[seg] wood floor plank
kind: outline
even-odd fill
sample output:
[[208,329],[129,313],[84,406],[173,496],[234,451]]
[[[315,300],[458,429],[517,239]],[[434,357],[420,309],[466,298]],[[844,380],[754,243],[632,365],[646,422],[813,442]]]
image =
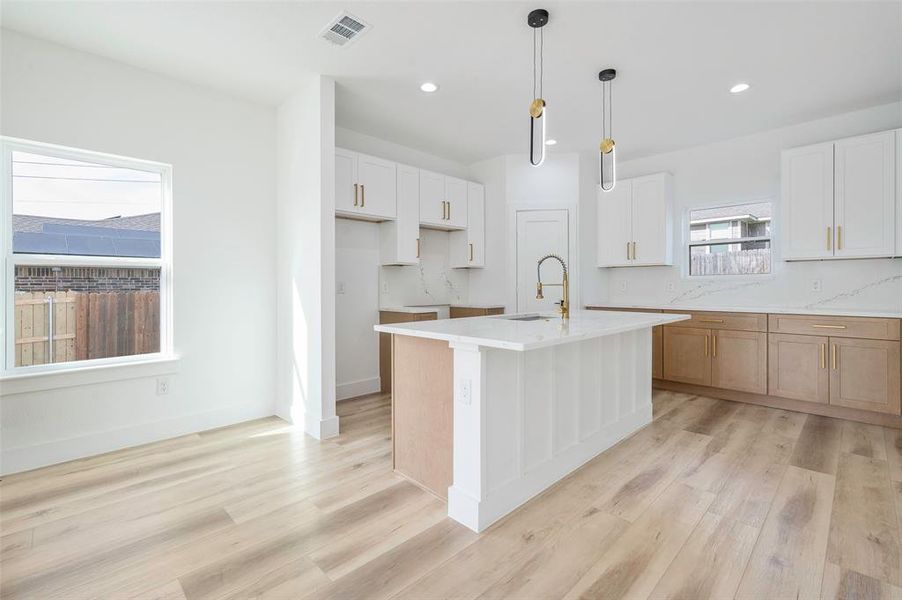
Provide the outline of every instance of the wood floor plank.
[[897,430],[888,428],[884,428],[885,448],[890,472],[890,476],[893,481],[902,481],[902,430]]
[[593,565],[564,597],[589,599],[602,598],[643,598],[648,596],[705,513],[714,496],[677,482],[668,488],[640,518],[631,524],[612,547]]
[[757,539],[759,529],[716,513],[707,512],[673,561],[651,594],[651,598],[681,599],[710,598],[732,598],[736,591]]
[[893,489],[890,484],[886,462],[853,454],[842,454],[836,478],[836,485],[827,556],[828,560],[843,568],[896,585],[902,585],[902,571],[899,526],[896,515]]
[[788,465],[779,487],[771,509],[763,526],[736,595],[737,598],[755,600],[766,598],[788,598],[811,599],[818,598],[822,580],[829,529],[834,490],[834,476]]
[[842,434],[842,421],[833,418],[816,415],[808,415],[801,433],[797,441],[790,461],[790,465],[797,467],[832,475],[836,473]]
[[842,438],[841,451],[866,457],[887,461],[886,447],[883,427],[851,421],[843,421],[842,426]]
[[844,569],[834,563],[827,562],[825,569],[821,595],[822,600],[850,600],[854,599],[883,600],[902,600],[902,588],[897,587],[848,569]]

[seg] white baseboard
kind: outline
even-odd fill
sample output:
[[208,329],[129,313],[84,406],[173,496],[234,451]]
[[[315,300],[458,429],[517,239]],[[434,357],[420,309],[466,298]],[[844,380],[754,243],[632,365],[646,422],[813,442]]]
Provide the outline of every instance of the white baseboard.
[[366,379],[336,384],[336,400],[343,400],[369,394],[377,393],[381,391],[381,377],[375,377]]
[[305,422],[305,432],[315,438],[320,440],[338,436],[339,434],[339,416],[334,416],[325,419],[313,420]]
[[254,406],[241,404],[129,427],[95,433],[87,435],[33,445],[4,449],[0,461],[0,474],[6,475],[131,447],[250,420],[272,416],[272,407],[267,405]]

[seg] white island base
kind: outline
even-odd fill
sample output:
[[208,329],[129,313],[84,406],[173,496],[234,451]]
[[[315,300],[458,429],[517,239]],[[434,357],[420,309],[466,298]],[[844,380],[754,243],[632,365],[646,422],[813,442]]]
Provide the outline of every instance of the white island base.
[[[479,532],[652,420],[651,388],[652,348],[651,326],[688,318],[681,315],[607,312],[584,314],[565,326],[558,321],[526,322],[507,321],[503,326],[499,316],[457,320],[453,326],[441,322],[380,326],[379,330],[395,334],[396,344],[418,342],[406,336],[446,341],[453,354],[453,391],[451,444],[452,452],[451,484],[447,491],[449,517]],[[393,433],[403,439],[411,419]],[[412,432],[419,440],[428,439],[428,431]],[[533,333],[531,341],[516,342],[516,337]],[[398,469],[418,481],[416,470]],[[425,367],[414,368],[422,379]],[[433,472],[423,472],[423,480],[429,479]],[[436,435],[435,444],[448,443]],[[497,337],[487,338],[490,328]],[[418,402],[428,402],[430,398],[420,397]],[[496,326],[509,328],[499,333]],[[446,331],[452,327],[466,331]]]

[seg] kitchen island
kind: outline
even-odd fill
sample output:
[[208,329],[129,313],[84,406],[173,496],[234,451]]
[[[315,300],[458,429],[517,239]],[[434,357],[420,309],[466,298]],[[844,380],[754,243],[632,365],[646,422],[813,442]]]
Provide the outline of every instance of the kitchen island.
[[392,404],[393,465],[396,471],[448,501],[448,515],[478,533],[563,477],[652,420],[651,390],[652,330],[654,326],[689,319],[688,315],[643,313],[575,311],[567,321],[557,315],[521,314],[377,325],[376,331],[392,334],[393,399]]

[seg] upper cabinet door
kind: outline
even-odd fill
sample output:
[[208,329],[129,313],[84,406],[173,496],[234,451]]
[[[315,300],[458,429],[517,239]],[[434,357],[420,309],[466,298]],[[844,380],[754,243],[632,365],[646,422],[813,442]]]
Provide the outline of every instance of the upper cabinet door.
[[833,142],[784,151],[782,155],[781,184],[781,199],[783,222],[783,255],[786,260],[827,258],[832,257],[834,244],[833,215],[834,194],[833,189]]
[[419,171],[415,168],[399,164],[397,168],[397,219],[393,221],[386,221],[380,224],[381,261],[383,265],[405,265],[418,264],[419,258]]
[[397,214],[396,201],[396,163],[365,155],[359,154],[357,163],[359,190],[359,212],[376,217],[395,218]]
[[467,249],[468,264],[472,267],[485,267],[485,193],[483,184],[467,183],[468,222],[467,235],[469,241]]
[[892,257],[895,251],[895,135],[893,131],[842,140],[835,142],[835,257]]
[[902,257],[902,129],[895,130],[896,140],[896,148],[895,150],[896,166],[896,257]]
[[673,226],[672,211],[671,176],[665,173],[632,179],[632,240],[631,265],[672,265],[672,234]]
[[357,184],[357,154],[343,149],[336,148],[335,153],[335,207],[336,211],[357,212],[359,203],[359,192]]
[[467,214],[467,182],[463,180],[451,177],[445,177],[445,195],[444,199],[447,203],[445,225],[449,227],[462,228],[466,228],[468,223]]
[[630,180],[620,180],[612,191],[604,192],[596,185],[597,205],[597,219],[598,267],[605,267],[628,266],[631,262],[631,244],[632,186]]
[[419,201],[420,207],[420,223],[441,226],[446,226],[445,183],[445,176],[440,174],[420,169],[420,197]]

